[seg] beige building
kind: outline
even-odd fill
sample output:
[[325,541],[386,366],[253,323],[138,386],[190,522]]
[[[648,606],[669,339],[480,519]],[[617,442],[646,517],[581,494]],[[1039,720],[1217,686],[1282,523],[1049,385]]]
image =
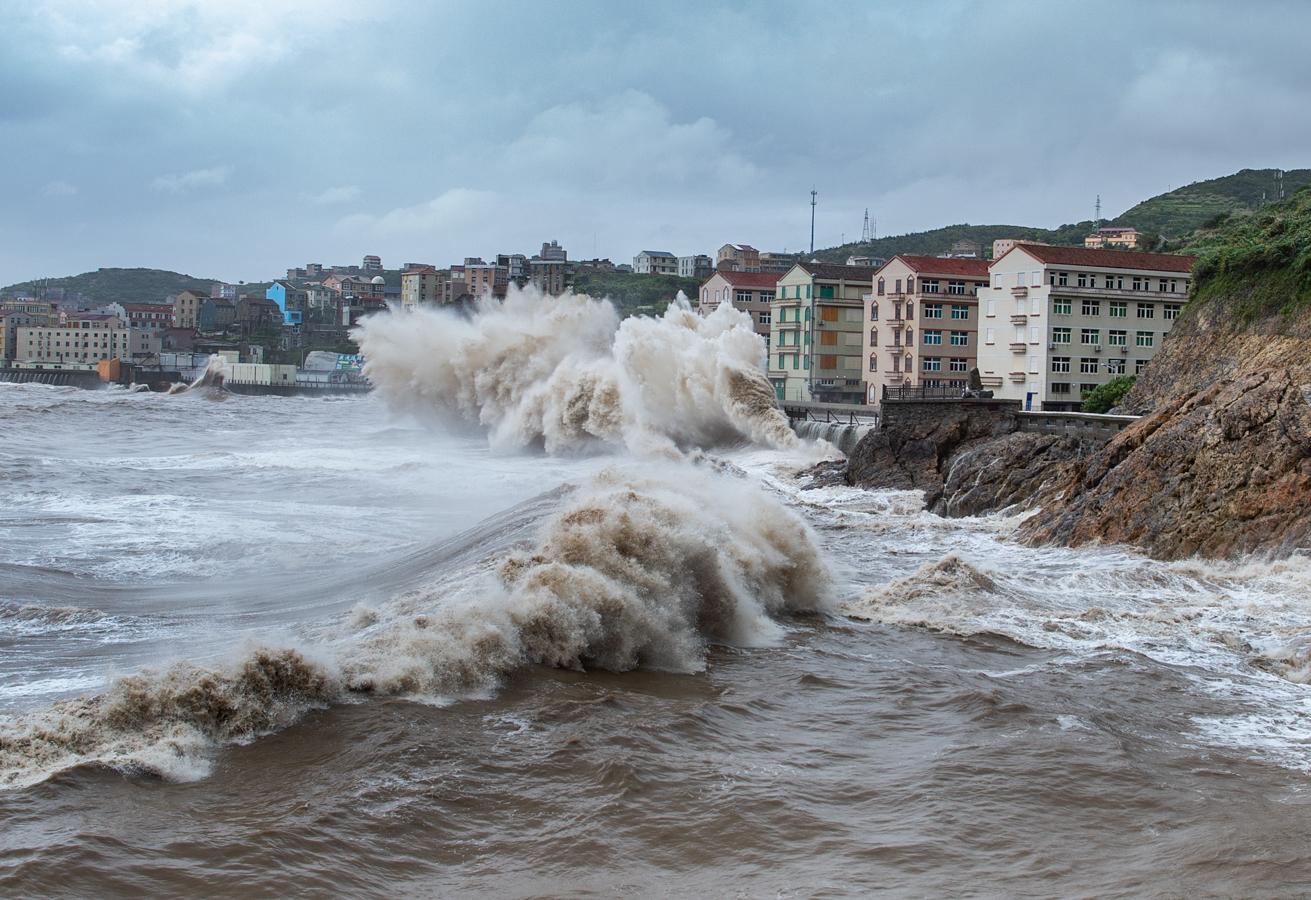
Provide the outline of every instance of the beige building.
[[1102,227],[1084,239],[1084,248],[1095,249],[1135,249],[1139,244],[1142,236],[1140,232],[1131,227]]
[[1019,244],[989,266],[990,285],[980,292],[978,364],[985,387],[993,390],[998,397],[1023,400],[1028,409],[1071,410],[1079,408],[1083,394],[1119,375],[1137,375],[1154,356],[1186,302],[1194,257],[1126,251]]
[[20,327],[17,331],[16,359],[25,364],[73,364],[90,367],[105,359],[137,360],[159,355],[160,339],[156,332],[128,327],[114,314],[69,314],[59,326]]
[[772,321],[772,307],[777,286],[776,276],[770,273],[754,273],[720,270],[713,275],[701,286],[697,306],[698,314],[709,315],[725,301],[751,317],[755,332],[765,339],[767,351],[770,345]]
[[436,304],[440,298],[440,285],[437,270],[431,266],[420,266],[401,272],[401,304],[403,308],[411,309],[418,306]]
[[965,390],[969,372],[976,364],[978,317],[978,292],[988,284],[988,264],[986,260],[909,255],[898,255],[879,268],[874,275],[873,292],[864,306],[863,349],[863,376],[869,404],[879,404],[885,388],[920,387]]
[[551,296],[558,296],[564,294],[569,286],[568,264],[566,260],[549,258],[534,258],[528,262],[530,282],[546,295]]
[[194,291],[186,290],[175,296],[173,307],[173,327],[180,328],[195,329],[198,324],[199,313],[202,305],[209,297]]
[[799,261],[799,255],[780,252],[761,251],[759,255],[760,267],[761,271],[770,273],[783,274],[790,270],[792,266]]
[[0,367],[4,367],[17,357],[18,333],[19,329],[42,325],[46,325],[46,317],[19,311],[0,311]]
[[732,271],[751,272],[761,272],[761,254],[756,248],[746,245],[725,244],[718,250],[715,263],[716,269],[727,269]]
[[779,279],[771,312],[771,332],[768,375],[779,400],[834,402],[860,404],[865,401],[862,360],[864,306],[870,297],[874,268],[804,262],[798,263]]

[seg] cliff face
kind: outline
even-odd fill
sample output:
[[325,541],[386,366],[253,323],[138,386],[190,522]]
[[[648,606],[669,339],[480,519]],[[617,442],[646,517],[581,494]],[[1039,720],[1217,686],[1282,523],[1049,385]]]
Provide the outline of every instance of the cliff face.
[[1245,325],[1221,302],[1191,310],[1179,322],[1126,401],[1127,408],[1147,415],[1070,471],[1066,482],[1020,532],[1031,541],[1079,544],[1094,541],[1131,543],[1160,558],[1229,557],[1244,553],[1283,555],[1311,545],[1311,338],[1311,318],[1280,315]]

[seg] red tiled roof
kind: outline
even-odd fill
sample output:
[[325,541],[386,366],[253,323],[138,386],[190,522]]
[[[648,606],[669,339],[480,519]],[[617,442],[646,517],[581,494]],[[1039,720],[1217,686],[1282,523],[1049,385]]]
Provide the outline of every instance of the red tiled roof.
[[983,279],[988,277],[989,260],[899,254],[892,258],[901,260],[913,270],[922,274],[952,276],[973,277]]
[[744,272],[737,271],[722,270],[715,272],[731,285],[735,287],[760,288],[771,288],[775,287],[782,273]]
[[1017,250],[1024,250],[1042,262],[1051,264],[1132,269],[1189,273],[1197,257],[1171,254],[1151,253],[1125,250],[1093,249],[1078,247],[1061,247],[1020,243],[1011,248],[1002,258]]

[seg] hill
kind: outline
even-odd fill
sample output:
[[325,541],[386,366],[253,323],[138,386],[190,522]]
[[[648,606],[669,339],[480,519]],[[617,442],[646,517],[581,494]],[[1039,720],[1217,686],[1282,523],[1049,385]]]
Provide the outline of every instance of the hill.
[[1012,225],[980,225],[958,224],[925,231],[879,238],[873,241],[848,243],[835,247],[816,250],[814,256],[824,262],[842,263],[851,255],[889,258],[900,253],[910,254],[935,255],[948,251],[954,242],[961,240],[971,240],[981,244],[985,256],[990,254],[992,241],[1005,238],[1030,240],[1059,245],[1082,245],[1083,238],[1095,227],[1090,220],[1053,229]]
[[61,288],[79,293],[97,304],[116,302],[162,302],[169,296],[184,290],[194,290],[208,295],[212,286],[216,281],[175,272],[145,268],[102,268],[92,272],[87,272],[78,275],[16,283],[0,289],[0,295],[12,295],[22,291],[37,293],[43,288]]
[[[1216,221],[1224,216],[1256,210],[1273,198],[1275,169],[1245,169],[1231,175],[1198,182],[1144,200],[1113,219],[1110,224],[1131,226],[1167,238],[1179,238]],[[1284,170],[1283,186],[1286,197],[1311,183],[1311,169]]]
[[585,294],[598,298],[609,297],[622,317],[637,313],[660,314],[681,289],[694,303],[700,287],[700,280],[685,278],[617,272],[613,273],[580,273],[575,276],[573,287],[576,293]]

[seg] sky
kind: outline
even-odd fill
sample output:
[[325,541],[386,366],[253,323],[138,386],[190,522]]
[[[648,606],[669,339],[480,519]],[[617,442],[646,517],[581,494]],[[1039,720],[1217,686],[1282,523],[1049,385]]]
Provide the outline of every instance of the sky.
[[529,2],[399,0],[0,0],[0,284],[114,266],[149,266],[231,281],[265,281],[305,262],[350,263],[378,253],[387,266],[536,250],[554,238],[574,257],[628,261],[642,249],[711,254],[725,242],[793,252],[809,247],[810,190],[817,190],[816,247],[859,238],[866,208],[883,236],[962,222],[1050,226],[1090,219],[1099,193],[1106,217],[1170,188],[1248,167],[1311,167],[1311,2],[924,0],[917,2]]

